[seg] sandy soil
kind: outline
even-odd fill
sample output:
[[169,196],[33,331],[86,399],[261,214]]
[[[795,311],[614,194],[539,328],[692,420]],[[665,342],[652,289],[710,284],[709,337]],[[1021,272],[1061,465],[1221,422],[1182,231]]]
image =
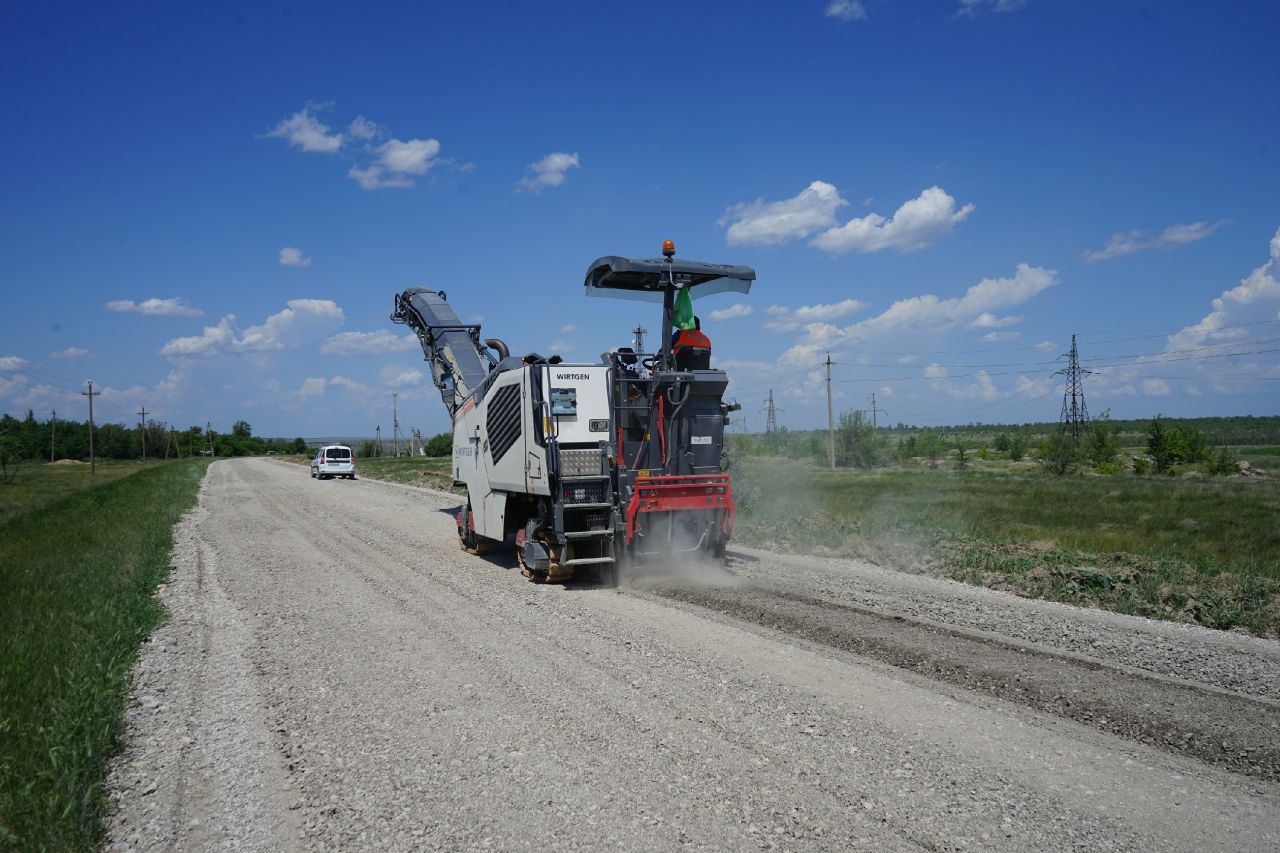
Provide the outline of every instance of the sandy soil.
[[456,496],[371,481],[311,481],[305,468],[262,459],[214,463],[197,507],[175,531],[175,574],[160,593],[174,616],[148,642],[138,663],[125,752],[113,768],[110,848],[377,849],[543,848],[876,849],[1280,849],[1280,644],[1033,601],[843,560],[804,560],[738,550],[726,571],[648,575],[615,590],[590,585],[536,586],[519,577],[510,554],[481,559],[459,552],[450,516]]

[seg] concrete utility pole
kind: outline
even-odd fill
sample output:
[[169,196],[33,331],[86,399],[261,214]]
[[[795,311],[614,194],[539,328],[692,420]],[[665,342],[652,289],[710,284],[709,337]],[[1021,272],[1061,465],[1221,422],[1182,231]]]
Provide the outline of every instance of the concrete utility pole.
[[145,414],[146,416],[145,404],[140,406],[140,426],[142,454],[142,461],[145,462],[147,458],[146,448],[147,428]]
[[51,410],[51,439],[50,462],[56,461],[56,410]]
[[829,435],[829,461],[831,469],[835,470],[834,423],[832,393],[832,366],[833,364],[828,351],[825,363],[826,369],[826,385],[828,409]]
[[93,397],[101,395],[101,392],[95,392],[93,389],[93,380],[87,380],[88,390],[85,392],[81,392],[82,396],[87,396],[89,400],[89,443],[91,467],[91,475],[96,475],[96,461],[94,447],[94,430]]
[[398,458],[399,454],[399,430],[397,410],[398,400],[398,392],[393,392],[393,456]]

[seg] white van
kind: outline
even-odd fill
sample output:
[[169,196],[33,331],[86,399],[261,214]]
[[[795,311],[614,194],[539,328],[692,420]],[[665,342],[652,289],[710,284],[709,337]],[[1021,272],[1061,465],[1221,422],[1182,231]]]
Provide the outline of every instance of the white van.
[[355,469],[353,453],[349,447],[340,445],[329,445],[318,449],[310,464],[311,477],[322,479],[338,476],[350,479],[355,479]]

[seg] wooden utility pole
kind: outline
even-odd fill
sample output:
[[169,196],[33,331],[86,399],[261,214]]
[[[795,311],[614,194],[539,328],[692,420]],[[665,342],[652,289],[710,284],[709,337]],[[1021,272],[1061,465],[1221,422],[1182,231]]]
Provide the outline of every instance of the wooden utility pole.
[[51,410],[51,439],[50,462],[56,461],[56,410]]
[[93,380],[87,380],[88,391],[81,392],[82,396],[87,396],[89,400],[89,442],[91,469],[91,475],[96,475],[96,461],[94,447],[94,430],[93,397],[101,395],[101,392],[95,392],[93,389]]
[[146,416],[145,404],[140,406],[140,426],[142,454],[142,461],[145,462],[147,458],[146,448],[147,428],[145,414]]
[[829,461],[831,469],[835,470],[834,423],[832,393],[832,366],[833,364],[828,351],[825,363],[826,369],[826,385],[828,409],[829,435]]

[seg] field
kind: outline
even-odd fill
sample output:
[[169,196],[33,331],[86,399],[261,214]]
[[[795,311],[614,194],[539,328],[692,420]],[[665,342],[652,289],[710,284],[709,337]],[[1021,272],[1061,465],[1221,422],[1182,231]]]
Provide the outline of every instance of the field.
[[143,463],[135,461],[98,461],[96,474],[90,475],[90,464],[65,461],[50,465],[42,462],[24,462],[19,465],[12,482],[0,485],[0,524],[82,490],[103,485],[160,463]]
[[114,751],[128,692],[128,673],[141,642],[164,617],[152,594],[168,572],[173,524],[193,503],[208,461],[188,460],[157,465],[103,464],[92,482],[84,466],[31,466],[17,485],[0,486],[5,515],[0,525],[0,703],[0,847],[24,849],[89,849],[101,837],[102,784],[107,760]]
[[811,463],[770,457],[748,457],[734,466],[735,489],[740,515],[736,541],[792,552],[855,555],[907,571],[930,572],[1025,595],[1274,636],[1280,625],[1280,479],[1260,478],[1049,476],[1030,463],[981,465],[964,473],[945,468],[893,468],[875,471],[829,470]]

